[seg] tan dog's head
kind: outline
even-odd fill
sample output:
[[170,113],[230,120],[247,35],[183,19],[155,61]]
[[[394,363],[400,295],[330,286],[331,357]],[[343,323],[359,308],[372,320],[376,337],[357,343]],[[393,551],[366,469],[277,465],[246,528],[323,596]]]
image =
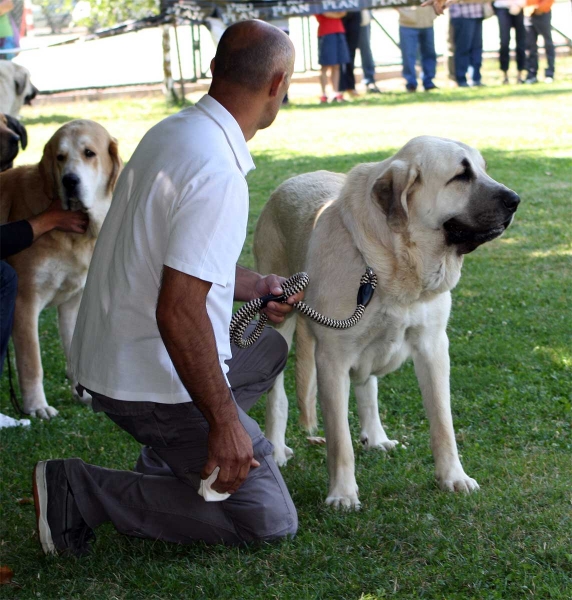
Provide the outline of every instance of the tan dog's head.
[[89,213],[98,199],[110,199],[123,163],[119,157],[117,140],[109,135],[106,129],[99,124],[89,120],[76,120],[63,125],[46,144],[39,166],[44,185],[44,190],[49,199],[60,198],[63,209],[82,210]]
[[382,173],[377,172],[371,188],[374,201],[379,205],[386,216],[389,228],[396,233],[406,233],[414,240],[429,230],[442,232],[444,244],[454,247],[459,254],[467,254],[482,244],[501,235],[510,224],[520,201],[516,193],[490,177],[485,171],[486,163],[478,151],[463,143],[442,138],[422,136],[411,140],[392,158],[382,162]]
[[14,117],[0,113],[0,172],[12,168],[13,162],[19,151],[20,146],[25,150],[28,141],[25,127]]

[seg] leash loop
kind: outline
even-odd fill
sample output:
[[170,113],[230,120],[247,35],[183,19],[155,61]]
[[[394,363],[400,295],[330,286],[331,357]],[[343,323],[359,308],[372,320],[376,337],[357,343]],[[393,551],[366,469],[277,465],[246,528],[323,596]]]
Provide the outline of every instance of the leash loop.
[[[268,320],[268,316],[260,311],[271,301],[283,303],[290,297],[306,288],[309,282],[309,276],[304,272],[300,272],[287,279],[281,286],[284,294],[278,295],[268,294],[244,304],[232,317],[230,325],[230,340],[240,348],[247,348],[253,345],[261,335]],[[345,329],[355,326],[363,316],[365,309],[372,297],[377,284],[377,277],[371,268],[367,267],[360,280],[360,285],[357,298],[357,305],[354,312],[349,318],[341,320],[329,318],[321,314],[301,301],[292,305],[303,314],[321,325],[336,329]],[[259,312],[259,319],[255,328],[245,340],[244,331]]]

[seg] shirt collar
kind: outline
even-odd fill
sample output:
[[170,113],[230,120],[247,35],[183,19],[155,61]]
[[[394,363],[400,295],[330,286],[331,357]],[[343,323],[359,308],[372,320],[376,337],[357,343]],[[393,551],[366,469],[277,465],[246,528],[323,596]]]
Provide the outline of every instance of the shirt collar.
[[206,93],[195,106],[209,115],[222,129],[236,158],[238,165],[244,177],[251,170],[255,168],[255,166],[246,143],[243,132],[235,119],[219,102]]

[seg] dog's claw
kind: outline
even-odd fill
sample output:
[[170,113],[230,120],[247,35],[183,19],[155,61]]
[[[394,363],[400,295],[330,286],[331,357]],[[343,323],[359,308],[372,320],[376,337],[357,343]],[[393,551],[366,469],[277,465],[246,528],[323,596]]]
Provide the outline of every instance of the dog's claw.
[[360,437],[360,441],[366,450],[373,449],[377,449],[385,452],[393,450],[397,446],[398,442],[397,440],[390,440],[386,438],[378,441],[370,441],[368,434],[363,434]]
[[361,504],[357,497],[337,496],[328,496],[326,500],[326,504],[337,510],[355,511],[359,511],[361,508]]
[[465,478],[459,479],[447,479],[440,482],[440,486],[442,490],[446,491],[469,494],[478,491],[480,488],[477,481],[467,476]]
[[31,416],[39,418],[45,420],[49,420],[54,417],[55,417],[59,414],[56,409],[48,405],[35,409],[31,409],[26,413]]

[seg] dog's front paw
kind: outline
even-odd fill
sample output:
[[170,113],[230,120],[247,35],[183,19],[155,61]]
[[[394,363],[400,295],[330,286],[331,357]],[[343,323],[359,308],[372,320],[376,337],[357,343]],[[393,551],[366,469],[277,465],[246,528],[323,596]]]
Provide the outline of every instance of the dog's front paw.
[[379,449],[383,451],[390,451],[394,449],[399,442],[396,440],[390,440],[385,436],[370,436],[369,434],[361,432],[363,433],[360,436],[360,441],[365,449]]
[[46,420],[50,420],[58,415],[58,411],[54,408],[46,404],[47,405],[36,408],[32,408],[25,411],[28,414],[34,417]]
[[476,491],[480,488],[475,479],[468,477],[462,468],[453,469],[444,476],[437,476],[440,488],[444,491],[459,492],[468,494]]
[[285,445],[280,445],[282,446],[275,445],[273,453],[273,458],[276,464],[280,467],[282,467],[286,465],[288,461],[294,454],[292,449]]
[[357,495],[357,493],[353,494],[339,495],[332,493],[326,498],[326,504],[337,510],[354,510],[356,511],[361,509],[361,504]]

